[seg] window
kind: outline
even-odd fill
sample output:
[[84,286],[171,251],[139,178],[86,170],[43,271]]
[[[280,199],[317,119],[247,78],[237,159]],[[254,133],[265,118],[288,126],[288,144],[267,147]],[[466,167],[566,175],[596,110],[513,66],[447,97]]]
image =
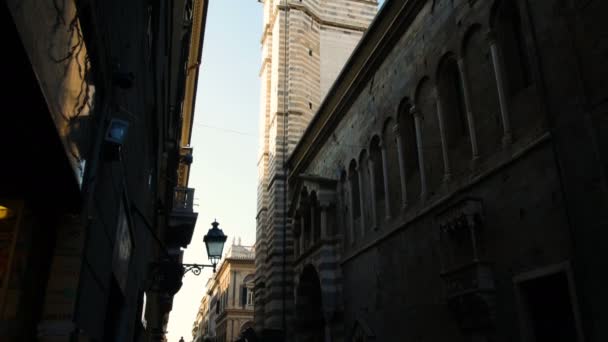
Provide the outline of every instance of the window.
[[243,286],[241,290],[241,305],[242,307],[247,306],[253,306],[254,304],[254,293],[252,288],[249,288],[245,286]]
[[492,17],[492,25],[494,30],[503,55],[508,87],[511,94],[515,94],[520,90],[528,86],[531,82],[531,76],[530,67],[526,51],[521,19],[517,5],[512,1],[503,0],[497,4]]
[[412,105],[408,97],[406,97],[400,102],[398,115],[399,133],[403,143],[403,159],[405,163],[406,184],[407,191],[406,198],[408,202],[414,202],[420,196],[419,161],[415,121],[413,116],[410,112]]
[[374,179],[370,179],[370,182],[373,182],[374,196],[375,196],[376,204],[375,212],[376,216],[374,221],[377,225],[381,223],[385,214],[385,207],[384,174],[382,155],[380,144],[380,138],[376,135],[372,140],[370,147],[370,157],[372,162]]
[[254,293],[252,289],[246,289],[247,291],[247,305],[249,306],[253,306],[254,304]]
[[420,113],[421,117],[420,124],[421,144],[420,148],[424,156],[425,163],[424,163],[426,179],[427,195],[431,197],[437,190],[440,186],[444,172],[444,168],[439,125],[437,114],[437,106],[434,88],[429,78],[425,77],[419,82],[416,92],[415,99],[416,106]]
[[359,189],[359,181],[357,168],[357,164],[355,160],[352,160],[349,169],[350,186],[351,194],[351,206],[353,209],[353,218],[358,219],[361,215],[360,201],[359,196],[360,196]]
[[451,168],[451,173],[457,175],[461,175],[466,172],[468,166],[472,156],[464,98],[464,93],[459,69],[454,55],[448,55],[442,62],[439,69],[438,81],[439,99],[441,106],[444,123],[445,135]]
[[312,219],[311,221],[312,227],[313,241],[311,241],[311,245],[320,241],[321,235],[320,207],[317,198],[316,191],[312,191],[310,198],[310,206]]

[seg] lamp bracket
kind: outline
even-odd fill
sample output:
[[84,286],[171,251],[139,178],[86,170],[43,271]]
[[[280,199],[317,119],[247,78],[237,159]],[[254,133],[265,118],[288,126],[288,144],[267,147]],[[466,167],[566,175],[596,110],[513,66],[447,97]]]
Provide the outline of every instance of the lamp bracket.
[[216,265],[195,264],[182,264],[184,271],[184,275],[190,271],[195,275],[197,276],[201,274],[202,270],[207,267],[212,268],[214,273],[215,273],[216,269]]

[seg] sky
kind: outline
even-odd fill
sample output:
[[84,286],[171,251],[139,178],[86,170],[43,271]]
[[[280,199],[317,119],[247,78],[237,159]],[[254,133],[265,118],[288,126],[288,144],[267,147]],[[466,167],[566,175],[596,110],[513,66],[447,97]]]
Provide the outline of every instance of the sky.
[[[220,227],[228,237],[224,251],[232,244],[233,238],[241,238],[242,245],[253,245],[255,241],[255,223],[257,188],[258,123],[260,91],[259,69],[261,64],[262,4],[255,0],[210,0],[209,4],[197,93],[192,141],[194,161],[191,167],[189,186],[195,189],[195,210],[199,213],[192,241],[184,253],[184,263],[208,263],[205,247],[202,240],[214,219],[220,223]],[[198,277],[189,272],[184,278],[182,288],[175,296],[167,330],[168,342],[177,342],[182,335],[185,341],[191,341],[193,324],[206,283],[212,272],[206,268]]]
[[[194,160],[191,167],[189,186],[195,189],[195,210],[199,213],[192,241],[184,253],[184,263],[208,263],[205,247],[202,240],[214,219],[220,223],[220,227],[228,237],[225,250],[229,247],[233,238],[241,237],[243,245],[253,245],[255,241],[255,224],[257,189],[257,171],[259,92],[260,81],[258,76],[261,58],[260,40],[262,32],[262,5],[255,0],[210,0],[209,4],[197,93],[192,141]],[[207,268],[201,275],[187,274],[184,278],[182,288],[175,296],[167,330],[168,342],[177,342],[182,335],[185,341],[192,341],[192,327],[207,280],[212,272]]]

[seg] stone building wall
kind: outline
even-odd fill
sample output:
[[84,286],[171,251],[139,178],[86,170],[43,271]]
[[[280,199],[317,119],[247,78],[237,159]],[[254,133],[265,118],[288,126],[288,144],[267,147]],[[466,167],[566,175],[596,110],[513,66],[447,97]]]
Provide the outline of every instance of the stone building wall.
[[[605,284],[605,277],[587,272],[600,259],[580,256],[588,247],[593,246],[591,229],[571,230],[583,223],[598,227],[604,222],[599,205],[605,205],[606,186],[598,185],[586,199],[577,192],[575,170],[584,163],[599,183],[604,167],[598,161],[605,148],[592,131],[582,129],[582,119],[565,118],[581,111],[579,98],[606,98],[607,92],[585,91],[572,84],[595,84],[588,75],[579,83],[575,72],[558,73],[578,58],[587,61],[605,75],[608,69],[587,50],[576,50],[568,41],[594,41],[596,48],[605,49],[595,38],[602,29],[580,19],[605,6],[594,0],[575,5],[554,1],[388,1],[361,46],[354,53],[351,74],[343,75],[337,82],[345,82],[344,88],[334,87],[290,160],[290,214],[294,221],[295,295],[297,319],[308,323],[297,332],[301,341],[311,340],[310,327],[320,323],[311,317],[311,312],[324,313],[324,334],[335,340],[379,341],[436,340],[467,341],[483,337],[496,341],[529,340],[532,336],[533,286],[548,280],[553,288],[564,287],[557,300],[566,304],[567,323],[546,333],[581,341],[584,334],[599,342],[605,330],[590,323],[604,320],[599,302],[585,305],[585,298],[599,298],[606,303],[599,291],[588,291],[595,281]],[[322,307],[310,309],[315,297],[309,285],[300,285],[312,268],[317,275]],[[602,122],[602,106],[596,104],[587,122]],[[552,107],[561,98],[570,108],[568,115]],[[568,33],[567,26],[582,29],[589,39]],[[573,224],[571,215],[584,212],[590,215]],[[579,175],[584,184],[590,185],[592,176]],[[576,158],[568,144],[580,145]],[[479,273],[473,276],[465,272],[470,267]],[[578,142],[581,138],[588,143],[585,149]],[[588,282],[578,280],[585,273]],[[340,298],[336,305],[330,298]]]

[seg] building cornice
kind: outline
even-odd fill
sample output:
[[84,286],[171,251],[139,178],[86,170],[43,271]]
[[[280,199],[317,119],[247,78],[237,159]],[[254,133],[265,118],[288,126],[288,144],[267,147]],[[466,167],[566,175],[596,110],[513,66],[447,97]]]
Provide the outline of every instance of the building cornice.
[[255,261],[255,257],[251,259],[231,258],[233,257],[229,258],[225,258],[221,263],[214,277],[216,279],[220,277],[229,265],[246,265],[250,264],[253,268]]
[[186,84],[183,108],[183,119],[181,139],[181,145],[185,146],[190,143],[193,114],[196,97],[196,83],[198,79],[199,71],[201,63],[202,51],[207,12],[208,0],[193,0],[193,16],[191,30],[190,44],[188,56],[186,75]]
[[[316,21],[319,25],[327,27],[332,27],[337,29],[341,29],[362,32],[366,31],[367,27],[362,25],[355,25],[324,19],[306,5],[301,3],[290,3],[277,5],[270,18],[269,22],[265,25],[260,42],[263,45],[268,37],[271,36],[272,28],[278,16],[278,11],[284,11],[297,10],[303,12]],[[377,5],[377,2],[371,1],[359,0],[356,2],[366,3],[372,5]]]
[[194,112],[196,101],[197,86],[201,62],[208,4],[208,0],[193,0],[193,14],[191,30],[190,43],[188,54],[186,75],[185,80],[185,86],[182,113],[182,121],[180,141],[180,146],[189,146],[190,144],[192,133]]

